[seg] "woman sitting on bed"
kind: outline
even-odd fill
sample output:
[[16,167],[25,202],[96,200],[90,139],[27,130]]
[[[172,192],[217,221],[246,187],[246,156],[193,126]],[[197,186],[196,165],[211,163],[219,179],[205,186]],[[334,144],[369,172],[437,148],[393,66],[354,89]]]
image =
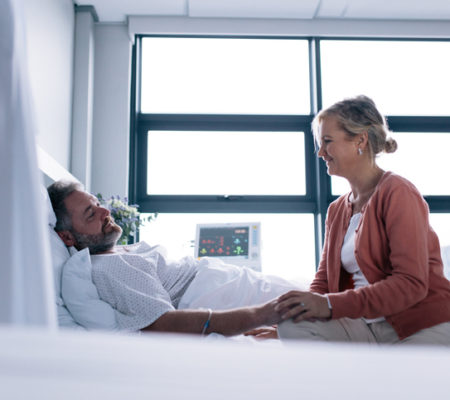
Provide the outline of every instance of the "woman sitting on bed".
[[342,196],[330,205],[327,216],[324,248],[317,274],[308,292],[292,291],[280,297],[278,307],[286,321],[279,325],[278,331],[280,338],[360,342],[392,343],[439,344],[450,345],[450,282],[444,277],[438,237],[429,224],[429,212],[426,202],[411,182],[391,172],[385,172],[376,163],[376,155],[383,151],[390,153],[397,149],[396,141],[386,136],[389,132],[385,121],[372,100],[363,95],[337,103],[319,113],[313,121],[314,136],[319,146],[318,156],[326,162],[328,174],[347,178],[352,192]]

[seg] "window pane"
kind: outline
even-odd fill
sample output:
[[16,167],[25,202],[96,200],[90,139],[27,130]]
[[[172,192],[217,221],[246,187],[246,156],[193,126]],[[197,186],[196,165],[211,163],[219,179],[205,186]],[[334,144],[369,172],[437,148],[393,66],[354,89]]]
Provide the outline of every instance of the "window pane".
[[310,114],[309,77],[308,44],[305,40],[256,39],[201,38],[142,38],[142,69],[141,108],[143,113],[259,114]]
[[338,195],[338,196],[349,192],[350,190],[350,186],[347,180],[341,177],[333,176],[331,178],[332,194],[334,195]]
[[148,194],[185,195],[302,195],[306,193],[305,181],[304,132],[238,132],[148,131],[148,176],[147,187]]
[[[448,150],[450,147],[450,133],[425,133],[397,132],[392,135],[398,144],[398,148],[396,152],[392,154],[381,153],[377,161],[378,165],[385,170],[390,170],[405,177],[416,185],[422,195],[450,195],[450,179],[442,179],[442,174],[448,170]],[[349,191],[349,186],[345,179],[332,177],[332,190],[333,194],[337,195],[345,193]]]
[[323,40],[321,44],[321,55],[323,98],[323,105],[326,107],[344,98],[362,94],[372,97],[385,115],[450,115],[448,96],[450,89],[450,42],[408,41],[330,41]]
[[187,256],[194,256],[194,243],[197,224],[210,223],[257,222],[261,222],[261,269],[263,273],[280,276],[286,279],[299,281],[307,285],[315,276],[314,218],[312,214],[165,214],[158,214],[157,218],[140,229],[140,239],[145,241],[152,245],[159,244],[167,249],[169,258],[178,259]]
[[442,179],[442,173],[448,172],[448,150],[450,147],[450,133],[419,133],[401,132],[393,135],[398,144],[398,148],[396,152],[392,154],[387,154],[383,153],[379,158],[379,162],[380,167],[386,170],[391,170],[403,176],[413,182],[423,195],[450,195],[450,179]]
[[440,241],[441,251],[443,261],[444,265],[444,270],[446,277],[450,279],[450,214],[432,213],[430,216],[430,223],[431,225],[438,235]]

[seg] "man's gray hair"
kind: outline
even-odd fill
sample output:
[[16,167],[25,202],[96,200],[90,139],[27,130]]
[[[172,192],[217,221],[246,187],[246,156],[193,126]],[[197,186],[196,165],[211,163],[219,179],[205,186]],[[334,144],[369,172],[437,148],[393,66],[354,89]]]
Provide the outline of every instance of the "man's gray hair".
[[76,191],[85,191],[83,186],[80,182],[72,181],[61,180],[53,183],[47,189],[57,221],[55,227],[55,231],[71,231],[72,229],[71,215],[69,213],[66,207],[64,202],[67,197],[71,194]]

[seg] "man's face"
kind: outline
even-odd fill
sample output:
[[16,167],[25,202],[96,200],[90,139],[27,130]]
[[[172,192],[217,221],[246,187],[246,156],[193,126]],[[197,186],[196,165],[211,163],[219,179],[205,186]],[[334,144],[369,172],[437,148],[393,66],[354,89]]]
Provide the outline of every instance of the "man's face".
[[75,191],[68,196],[65,200],[65,205],[72,219],[72,229],[71,233],[75,240],[75,246],[78,250],[89,247],[91,254],[95,254],[107,251],[113,248],[122,233],[122,229],[115,223],[108,210],[100,205],[97,198],[86,192],[79,191]]

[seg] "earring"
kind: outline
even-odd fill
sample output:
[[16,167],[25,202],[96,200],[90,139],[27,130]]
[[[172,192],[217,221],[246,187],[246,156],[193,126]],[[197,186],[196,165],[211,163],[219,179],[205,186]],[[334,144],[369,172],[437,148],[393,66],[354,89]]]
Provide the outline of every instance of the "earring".
[[358,154],[361,155],[363,154],[363,150],[360,148],[358,148]]

